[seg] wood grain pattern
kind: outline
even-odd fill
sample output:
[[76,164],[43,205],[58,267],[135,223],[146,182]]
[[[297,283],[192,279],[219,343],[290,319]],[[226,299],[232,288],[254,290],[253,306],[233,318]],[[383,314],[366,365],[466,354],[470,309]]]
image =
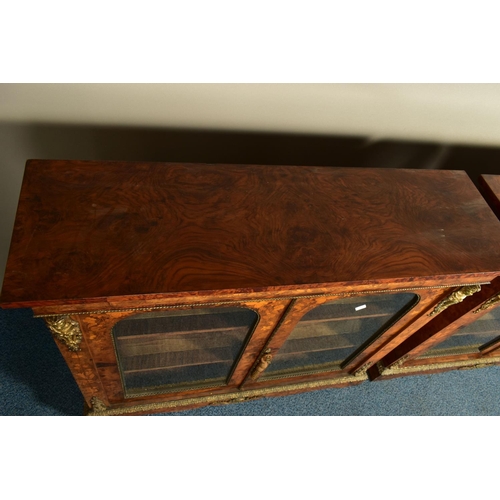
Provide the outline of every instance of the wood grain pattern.
[[391,280],[500,272],[500,224],[465,173],[452,171],[302,167],[59,161],[32,160],[27,163],[1,300],[4,306],[93,301],[100,298],[222,290],[256,291],[289,286],[356,281],[362,283]]

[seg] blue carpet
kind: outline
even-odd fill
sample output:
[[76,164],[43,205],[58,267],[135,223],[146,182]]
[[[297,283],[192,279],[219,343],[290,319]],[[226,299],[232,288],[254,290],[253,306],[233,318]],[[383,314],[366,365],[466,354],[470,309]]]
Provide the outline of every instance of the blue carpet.
[[[203,416],[315,416],[363,416],[430,415],[437,416],[472,415],[500,415],[500,365],[487,368],[408,377],[376,382],[366,382],[357,386],[338,389],[327,389],[279,398],[269,398],[243,403],[209,407],[164,415]],[[27,309],[0,310],[0,415],[49,415],[83,415],[83,399],[73,378],[42,319],[33,317],[31,310]]]

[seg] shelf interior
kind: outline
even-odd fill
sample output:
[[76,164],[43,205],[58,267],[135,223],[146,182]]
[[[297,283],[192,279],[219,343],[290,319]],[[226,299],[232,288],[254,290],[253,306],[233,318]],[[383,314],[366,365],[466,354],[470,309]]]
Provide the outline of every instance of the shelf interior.
[[242,308],[213,308],[169,312],[151,313],[133,316],[117,323],[113,330],[114,341],[123,383],[127,394],[168,391],[177,388],[195,387],[209,385],[224,385],[229,374],[257,320],[256,312]]
[[456,355],[474,353],[478,353],[482,346],[489,343],[500,336],[500,307],[496,307],[473,322],[460,328],[453,334],[442,342],[434,346],[426,351],[418,357],[420,359],[437,356]]
[[417,295],[410,293],[373,295],[336,300],[326,303],[311,310],[301,319],[277,353],[275,353],[271,363],[261,377],[262,380],[285,376],[287,374],[300,374],[323,369],[328,370],[333,369],[381,334],[415,304],[418,300]]

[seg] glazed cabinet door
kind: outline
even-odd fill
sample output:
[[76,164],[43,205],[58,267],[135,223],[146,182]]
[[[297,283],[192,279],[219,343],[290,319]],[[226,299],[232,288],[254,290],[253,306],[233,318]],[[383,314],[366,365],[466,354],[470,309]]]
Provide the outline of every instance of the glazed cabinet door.
[[346,372],[349,366],[353,366],[353,360],[360,358],[362,354],[417,306],[421,297],[411,292],[392,293],[361,295],[357,297],[295,301],[280,327],[267,345],[246,381],[246,385],[256,381],[260,383],[273,380],[304,376],[326,372]]
[[116,349],[117,361],[126,397],[137,396],[168,391],[224,385],[229,378],[258,321],[257,312],[246,308],[232,307],[230,308],[205,308],[189,310],[144,313],[128,317],[116,323],[112,330],[113,341]]
[[417,297],[412,293],[396,294],[353,298],[331,301],[316,307],[303,316],[277,353],[261,378],[262,380],[306,373],[331,370],[339,368],[365,346],[370,339],[385,330],[416,303]]

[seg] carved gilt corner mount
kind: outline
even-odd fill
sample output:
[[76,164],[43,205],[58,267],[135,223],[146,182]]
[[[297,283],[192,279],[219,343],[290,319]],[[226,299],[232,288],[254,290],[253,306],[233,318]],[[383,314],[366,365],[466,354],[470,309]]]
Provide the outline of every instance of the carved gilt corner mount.
[[450,295],[440,302],[437,305],[434,309],[428,316],[433,316],[442,312],[449,307],[453,305],[461,302],[468,297],[481,290],[481,285],[467,285],[469,286],[464,286],[453,292]]
[[104,403],[97,397],[93,396],[90,401],[91,405],[91,409],[88,413],[87,415],[90,416],[97,416],[106,415],[108,411],[108,409]]
[[46,317],[45,321],[53,336],[65,344],[69,350],[75,352],[80,350],[80,346],[82,339],[82,335],[79,324],[78,322],[72,319],[67,315],[60,315],[62,316]]

